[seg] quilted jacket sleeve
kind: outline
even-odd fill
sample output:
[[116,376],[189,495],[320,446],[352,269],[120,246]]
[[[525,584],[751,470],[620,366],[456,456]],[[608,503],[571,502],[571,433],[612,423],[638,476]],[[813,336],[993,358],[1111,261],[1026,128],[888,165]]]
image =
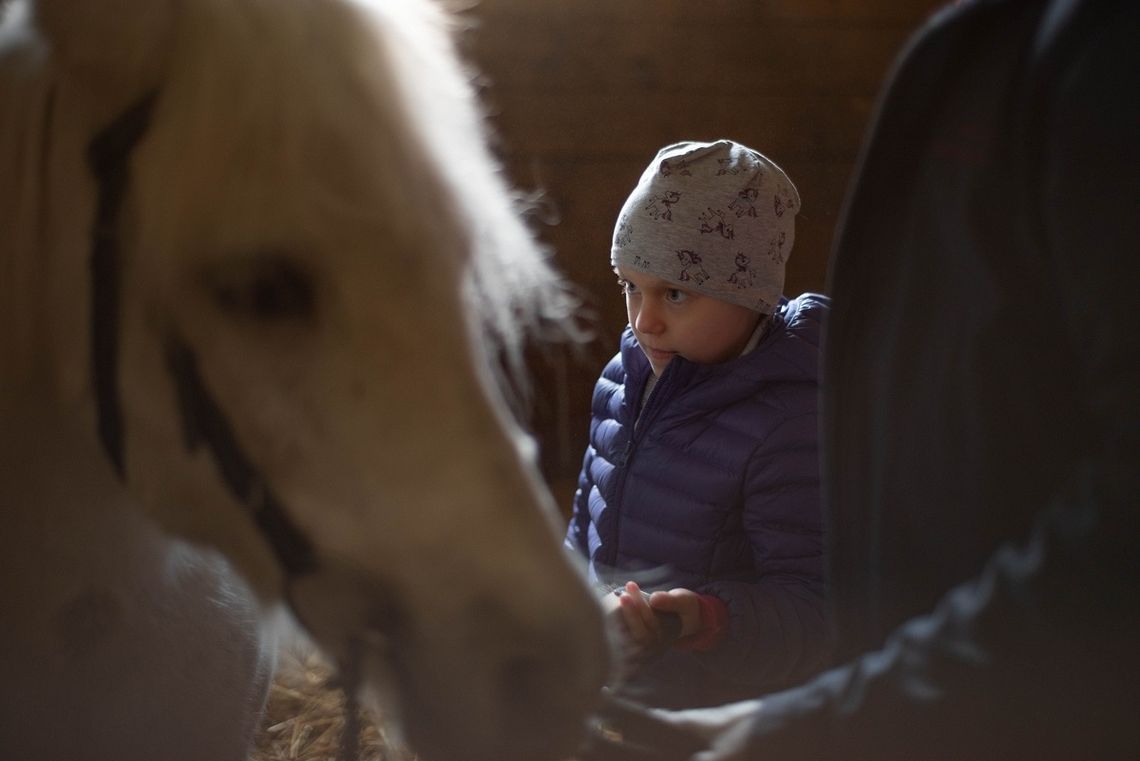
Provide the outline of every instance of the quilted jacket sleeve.
[[760,576],[758,582],[714,582],[698,591],[723,599],[729,610],[729,623],[725,638],[718,647],[697,656],[706,667],[717,670],[734,681],[761,689],[786,684],[817,669],[828,655],[830,635],[823,591],[823,563],[817,420],[814,410],[787,420],[768,435],[754,456],[746,484],[744,520]]
[[595,516],[591,510],[591,501],[596,498],[595,492],[613,472],[615,466],[606,459],[605,453],[613,448],[612,436],[615,428],[614,419],[620,406],[617,394],[622,389],[623,375],[621,355],[617,354],[609,361],[597,381],[592,396],[588,442],[584,456],[572,505],[572,512],[565,540],[566,547],[580,553],[588,560],[591,555],[591,530],[596,535],[596,529],[592,525]]
[[588,549],[587,534],[589,526],[588,496],[592,487],[588,475],[590,466],[595,455],[592,447],[588,447],[583,459],[583,465],[579,475],[578,485],[572,504],[572,511],[565,539],[565,546],[588,559]]

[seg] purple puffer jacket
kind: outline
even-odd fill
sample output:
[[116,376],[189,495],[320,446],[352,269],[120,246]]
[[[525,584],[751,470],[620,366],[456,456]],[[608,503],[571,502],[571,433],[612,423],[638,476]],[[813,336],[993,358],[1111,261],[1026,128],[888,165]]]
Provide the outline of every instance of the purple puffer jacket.
[[720,645],[706,652],[672,651],[646,669],[628,691],[640,700],[667,707],[711,705],[750,696],[800,678],[822,664],[830,639],[823,592],[823,557],[817,408],[821,324],[830,306],[828,297],[808,293],[780,305],[762,342],[749,354],[719,365],[700,365],[674,357],[653,390],[635,430],[633,425],[651,367],[627,326],[619,353],[605,368],[594,390],[590,435],[565,543],[588,558],[592,579],[613,586],[651,570],[649,589],[682,587],[721,598],[729,609],[729,627]]

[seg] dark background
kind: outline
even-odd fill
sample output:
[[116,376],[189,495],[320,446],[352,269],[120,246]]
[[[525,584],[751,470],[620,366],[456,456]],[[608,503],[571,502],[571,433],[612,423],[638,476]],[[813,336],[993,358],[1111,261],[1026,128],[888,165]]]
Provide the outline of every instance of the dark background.
[[731,138],[763,152],[782,167],[796,183],[802,202],[784,291],[792,296],[807,290],[824,292],[829,249],[845,191],[879,88],[906,40],[942,2],[923,0],[481,0],[461,14],[472,26],[461,35],[461,50],[480,76],[483,99],[496,135],[495,148],[517,187],[543,193],[535,230],[553,250],[556,264],[583,292],[594,315],[596,340],[577,349],[550,347],[532,363],[536,380],[531,423],[541,446],[543,468],[563,509],[568,507],[586,439],[591,389],[602,366],[613,353],[626,313],[609,266],[610,238],[618,209],[657,149],[677,140]]

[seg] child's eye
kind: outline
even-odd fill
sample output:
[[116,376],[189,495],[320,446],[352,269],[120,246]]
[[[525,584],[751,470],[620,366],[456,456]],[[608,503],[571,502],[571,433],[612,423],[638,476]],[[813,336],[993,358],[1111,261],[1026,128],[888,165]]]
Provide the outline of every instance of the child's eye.
[[634,284],[627,280],[620,278],[618,280],[619,288],[623,294],[627,295],[636,292],[637,288]]
[[666,292],[666,300],[672,303],[683,303],[689,296],[689,294],[679,289],[668,289]]

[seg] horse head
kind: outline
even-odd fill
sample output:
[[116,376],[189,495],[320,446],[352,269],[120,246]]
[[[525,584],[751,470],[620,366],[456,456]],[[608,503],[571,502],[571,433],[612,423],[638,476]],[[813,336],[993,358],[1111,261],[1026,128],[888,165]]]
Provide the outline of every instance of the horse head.
[[442,14],[422,2],[350,0],[43,0],[12,9],[0,65],[0,222],[7,240],[1,243],[0,348],[10,361],[0,391],[44,397],[85,417],[123,483],[167,531],[222,550],[270,608],[283,601],[327,653],[360,674],[426,759],[538,759],[566,753],[575,741],[608,667],[598,607],[558,541],[551,498],[536,473],[531,441],[512,417],[493,368],[501,352],[516,352],[520,325],[564,317],[569,300],[528,231],[490,153],[468,79],[456,59]]

